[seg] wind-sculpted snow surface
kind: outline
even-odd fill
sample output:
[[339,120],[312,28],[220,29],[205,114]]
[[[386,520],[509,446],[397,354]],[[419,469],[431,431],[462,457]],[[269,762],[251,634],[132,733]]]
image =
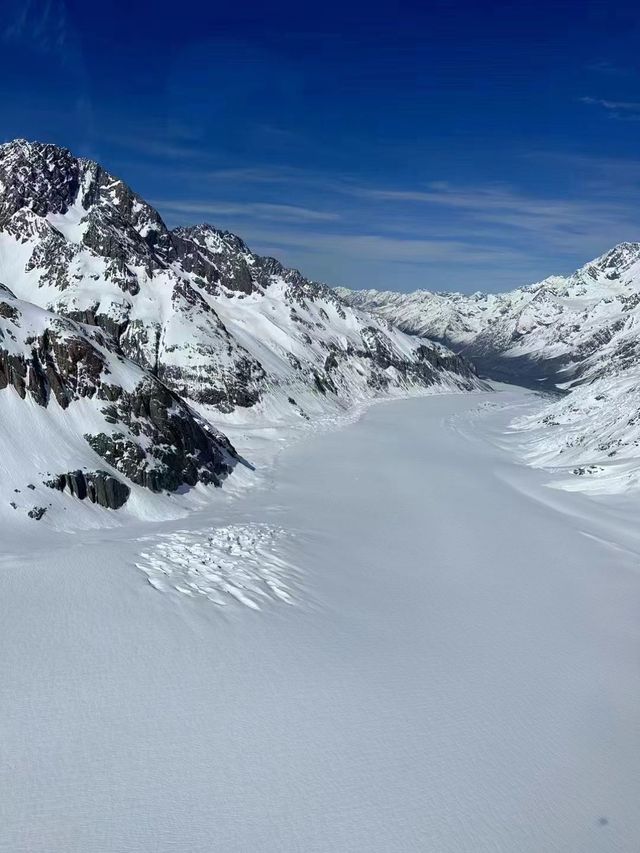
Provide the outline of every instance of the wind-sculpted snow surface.
[[507,293],[462,295],[419,291],[409,294],[369,291],[338,291],[351,304],[374,311],[412,334],[432,336],[472,359],[489,376],[570,393],[563,399],[552,401],[543,411],[515,424],[528,440],[523,452],[531,463],[566,470],[569,487],[611,492],[634,487],[640,482],[640,437],[637,429],[640,394],[640,243],[624,243],[565,278],[557,276]]
[[294,603],[297,597],[295,568],[278,552],[289,537],[284,529],[269,525],[252,523],[224,527],[211,531],[179,530],[171,533],[145,537],[155,545],[150,550],[141,552],[137,565],[147,576],[152,587],[161,592],[174,592],[189,596],[203,596],[217,606],[222,607],[235,603],[257,611],[268,602]]
[[0,566],[0,715],[2,731],[0,851],[21,853],[410,853],[637,853],[640,830],[638,614],[640,610],[640,535],[635,498],[594,499],[546,488],[550,475],[519,464],[501,445],[518,439],[506,431],[510,419],[540,405],[531,393],[513,389],[494,394],[436,395],[375,405],[344,430],[312,434],[281,454],[274,480],[231,502],[162,525],[146,523],[67,536],[35,523],[25,532],[4,529]]
[[[61,444],[79,449],[56,460],[54,452],[37,467],[51,471],[52,488],[114,508],[126,502],[130,511],[163,515],[185,511],[178,496],[172,503],[127,498],[134,484],[160,493],[220,481],[230,467],[214,447],[232,452],[217,426],[242,424],[289,427],[343,414],[379,397],[439,391],[464,391],[483,387],[470,365],[441,345],[407,336],[382,319],[345,305],[329,287],[308,280],[274,260],[253,254],[239,237],[206,225],[168,230],[157,211],[95,162],[77,158],[64,148],[19,140],[0,146],[0,279],[22,303],[6,301],[4,322],[21,325],[10,313],[36,317],[30,304],[46,310],[48,330],[23,340],[19,365],[7,349],[0,386],[47,407],[50,419],[35,418],[44,434],[73,425],[74,438]],[[88,406],[73,405],[61,421],[58,410],[74,399],[102,401],[98,422],[81,423]],[[12,433],[18,433],[29,408],[14,407]],[[74,330],[69,354],[57,336],[61,328]],[[81,370],[65,369],[62,382],[56,365],[66,363]],[[91,472],[100,457],[105,472],[96,477]],[[6,485],[22,489],[22,474],[14,472],[21,482],[8,479]],[[36,513],[56,506],[42,498]],[[115,484],[103,478],[122,474]],[[103,380],[107,363],[112,378]]]

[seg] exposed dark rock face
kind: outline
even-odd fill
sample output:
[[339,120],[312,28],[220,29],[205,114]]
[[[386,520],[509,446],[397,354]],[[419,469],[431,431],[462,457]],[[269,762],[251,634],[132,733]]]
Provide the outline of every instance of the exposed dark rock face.
[[0,393],[12,411],[18,398],[31,401],[51,415],[66,455],[45,471],[66,471],[59,487],[70,494],[111,507],[122,506],[133,483],[156,492],[204,483],[220,484],[239,459],[231,444],[207,422],[218,413],[288,401],[302,418],[346,408],[351,402],[391,390],[427,387],[442,380],[449,388],[478,388],[478,380],[464,361],[431,344],[412,341],[382,320],[348,307],[334,291],[271,258],[254,254],[238,236],[206,225],[169,230],[156,210],[97,163],[80,158],[57,146],[17,141],[0,146],[0,274],[13,290],[0,286]]
[[45,485],[60,491],[67,491],[73,496],[81,500],[87,499],[91,502],[110,509],[118,509],[126,503],[130,494],[130,488],[121,481],[104,471],[100,470],[88,472],[78,470],[60,475],[52,480],[47,481]]
[[[43,305],[73,319],[101,327],[124,353],[156,374],[177,391],[199,402],[208,402],[228,410],[236,406],[252,406],[259,399],[264,373],[259,363],[229,336],[214,309],[203,300],[198,289],[214,292],[222,273],[193,243],[168,230],[158,213],[133,191],[94,162],[73,157],[65,148],[18,140],[0,147],[0,229],[24,242],[36,241],[24,271],[37,275],[39,287],[54,287],[61,296]],[[154,280],[168,294],[175,309],[168,317],[158,301],[155,321],[152,314],[143,322],[133,315],[142,284]],[[88,302],[84,285],[86,278],[104,282],[104,295]],[[74,208],[81,222],[70,232],[61,231],[60,218]],[[187,338],[174,334],[174,328],[192,322],[194,331]],[[230,263],[238,277],[236,290],[242,290],[243,265]],[[235,381],[236,364],[243,388]],[[92,275],[82,271],[89,266],[96,268]]]
[[27,514],[29,518],[40,521],[47,511],[46,507],[39,506],[35,506],[30,510],[29,510]]
[[[17,140],[6,147],[6,156],[0,159],[0,180],[4,186],[0,202],[0,227],[21,209],[28,207],[38,216],[44,216],[49,213],[64,213],[73,203],[79,191],[79,162],[67,150],[45,144],[35,146],[23,140]],[[48,166],[54,161],[57,167],[52,170]]]
[[2,339],[6,333],[15,341],[22,328],[19,301],[12,303],[0,303],[0,315],[10,321],[0,332],[0,389],[12,385],[24,400],[28,391],[40,406],[47,406],[51,394],[62,408],[66,408],[72,400],[84,397],[104,397],[118,392],[109,390],[109,385],[103,385],[101,377],[109,374],[108,360],[101,348],[106,343],[100,332],[94,332],[91,338],[77,325],[52,315],[43,315],[48,321],[39,335],[25,336],[24,341],[31,353],[12,353],[2,348]]
[[129,435],[146,439],[147,452],[143,452],[139,443],[127,437],[124,432],[99,433],[95,435],[85,434],[85,439],[98,454],[133,482],[155,491],[176,489],[183,484],[194,486],[199,482],[220,485],[225,476],[230,473],[237,457],[234,449],[227,438],[190,413],[177,395],[149,376],[133,393],[121,391],[113,403],[102,410],[108,422],[126,427]]
[[[176,489],[185,484],[193,486],[200,482],[220,485],[236,463],[237,456],[228,439],[196,415],[180,397],[157,378],[109,349],[110,340],[97,328],[91,329],[16,300],[4,288],[0,302],[0,391],[12,387],[23,400],[29,395],[39,406],[66,409],[81,399],[90,400],[104,424],[103,432],[85,435],[88,445],[110,465],[134,483],[155,491]],[[76,496],[114,508],[123,505],[130,488],[110,474],[100,471],[90,475],[67,475],[61,486]]]
[[[299,374],[297,378],[320,392],[349,396],[351,381],[347,360],[318,353],[318,348],[327,349],[327,338],[344,336],[335,321],[346,321],[348,330],[363,324],[346,317],[350,311],[331,288],[305,278],[299,271],[284,267],[278,260],[254,254],[238,236],[208,225],[168,229],[158,213],[127,186],[96,163],[73,156],[63,148],[20,140],[0,147],[0,180],[4,186],[0,211],[0,229],[30,248],[19,295],[78,321],[98,326],[112,341],[109,347],[137,362],[181,396],[226,412],[256,405],[266,392],[284,381],[263,367],[261,340],[247,348],[244,332],[238,340],[235,328],[228,329],[218,312],[224,313],[226,301],[240,307],[243,300],[272,302],[278,332],[266,346],[288,360]],[[382,388],[396,381],[419,383],[432,381],[416,357],[397,352],[387,365],[397,367],[399,379],[385,374],[384,356],[366,341],[366,331],[361,341],[350,345],[365,355],[373,372],[367,381],[371,388]],[[276,304],[282,304],[291,327],[291,349],[283,342]],[[309,357],[304,364],[295,342],[299,336],[310,346]],[[452,361],[448,370],[458,370]]]
[[206,224],[202,225],[176,228],[172,233],[181,246],[181,252],[191,257],[197,257],[216,273],[212,279],[206,278],[213,285],[219,285],[231,292],[235,291],[246,294],[267,292],[275,279],[282,279],[286,284],[285,300],[291,305],[304,305],[305,300],[322,299],[333,305],[343,320],[346,316],[343,304],[334,291],[326,285],[308,280],[298,270],[286,268],[278,259],[255,255],[238,236]]

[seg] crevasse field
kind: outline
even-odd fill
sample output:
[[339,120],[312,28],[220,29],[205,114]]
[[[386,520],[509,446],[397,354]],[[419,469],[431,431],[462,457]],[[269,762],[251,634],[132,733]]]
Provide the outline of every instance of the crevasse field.
[[269,441],[258,435],[230,435],[241,449],[252,442],[257,470],[246,483],[225,489],[215,507],[180,520],[68,534],[33,525],[33,538],[6,535],[0,575],[0,744],[3,799],[0,850],[15,853],[205,853],[213,851],[432,851],[436,853],[635,853],[640,843],[640,674],[638,663],[640,587],[637,501],[631,498],[589,496],[555,488],[552,474],[521,465],[518,435],[507,424],[541,407],[541,399],[520,389],[500,392],[434,396],[376,404],[351,424],[284,445],[275,462],[267,464]]

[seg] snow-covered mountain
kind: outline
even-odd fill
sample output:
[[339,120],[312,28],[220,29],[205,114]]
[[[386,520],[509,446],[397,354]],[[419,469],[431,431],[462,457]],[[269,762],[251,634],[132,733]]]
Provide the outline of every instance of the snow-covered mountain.
[[640,243],[623,243],[566,277],[553,276],[538,283],[500,294],[433,293],[425,290],[407,294],[388,292],[339,290],[340,296],[352,305],[372,311],[413,334],[433,337],[472,359],[479,369],[490,377],[571,392],[567,396],[553,402],[541,413],[517,424],[528,431],[531,440],[526,454],[535,463],[566,468],[590,480],[635,482],[640,453],[640,433],[638,415],[640,400]]
[[[3,285],[0,336],[0,456],[5,460],[0,491],[53,482],[60,489],[112,507],[140,488],[157,492],[219,481],[234,467],[235,451],[214,425],[247,417],[251,422],[305,420],[347,410],[357,402],[382,395],[431,389],[464,390],[482,386],[469,364],[440,345],[404,334],[383,319],[346,305],[329,287],[308,280],[274,260],[253,254],[240,238],[207,225],[169,230],[152,206],[97,164],[55,146],[19,140],[0,146],[0,281]],[[105,480],[114,494],[107,499],[100,484]]]
[[11,494],[10,503],[0,502],[0,516],[12,516],[11,510],[23,510],[32,518],[40,518],[51,506],[64,510],[67,504],[54,496],[55,490],[114,510],[124,505],[135,486],[158,492],[200,482],[220,485],[239,459],[227,439],[194,413],[177,395],[150,373],[116,351],[102,329],[82,325],[17,299],[6,287],[0,285],[0,472],[0,489]]
[[408,332],[440,340],[469,355],[480,369],[495,378],[506,378],[551,384],[575,382],[591,367],[604,347],[616,337],[626,348],[628,333],[640,311],[640,244],[624,243],[567,277],[552,276],[540,282],[505,293],[487,294],[436,293],[422,290],[407,294],[368,290],[356,292],[338,288],[339,295],[353,305],[374,311]]

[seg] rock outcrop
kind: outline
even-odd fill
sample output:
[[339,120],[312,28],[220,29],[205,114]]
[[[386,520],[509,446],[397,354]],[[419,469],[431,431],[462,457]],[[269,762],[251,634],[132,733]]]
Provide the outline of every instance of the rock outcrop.
[[[56,146],[18,140],[0,146],[0,282],[0,368],[0,417],[13,427],[5,429],[14,475],[51,483],[64,494],[113,509],[144,503],[139,493],[183,492],[202,484],[220,485],[239,460],[234,448],[214,424],[250,417],[256,423],[266,412],[271,421],[333,416],[371,397],[439,390],[468,390],[482,386],[470,365],[440,345],[403,334],[386,321],[347,305],[333,290],[270,258],[253,253],[239,237],[206,224],[169,230],[156,210],[100,165]],[[20,433],[21,422],[29,422],[24,436]]]
[[154,491],[173,491],[184,485],[193,487],[199,483],[220,485],[238,460],[234,449],[226,437],[198,415],[174,392],[153,375],[112,349],[112,340],[99,328],[85,326],[18,300],[4,287],[0,292],[0,393],[11,389],[23,400],[30,400],[59,420],[67,409],[75,416],[80,402],[84,404],[80,422],[93,430],[83,433],[87,446],[111,467],[112,472],[98,471],[86,475],[79,472],[63,474],[56,487],[111,508],[123,506],[131,488],[114,474],[118,471],[126,480]]
[[118,509],[124,505],[129,497],[131,489],[117,478],[101,470],[86,472],[78,470],[60,475],[52,480],[47,481],[45,485],[60,491],[67,491],[73,496],[81,500],[88,500],[109,509]]
[[[208,225],[168,229],[157,212],[125,184],[98,165],[55,146],[17,141],[0,147],[0,181],[4,187],[0,209],[0,239],[6,250],[0,257],[0,275],[19,297],[75,320],[99,327],[121,354],[141,365],[182,397],[227,413],[239,408],[250,408],[280,389],[294,392],[327,390],[342,405],[365,393],[438,383],[438,368],[426,369],[428,361],[417,352],[419,348],[388,325],[347,307],[333,290],[270,258],[254,254],[239,237]],[[448,360],[446,380],[463,388],[474,384],[473,372],[462,361]],[[2,256],[11,258],[11,266],[2,264]]]

